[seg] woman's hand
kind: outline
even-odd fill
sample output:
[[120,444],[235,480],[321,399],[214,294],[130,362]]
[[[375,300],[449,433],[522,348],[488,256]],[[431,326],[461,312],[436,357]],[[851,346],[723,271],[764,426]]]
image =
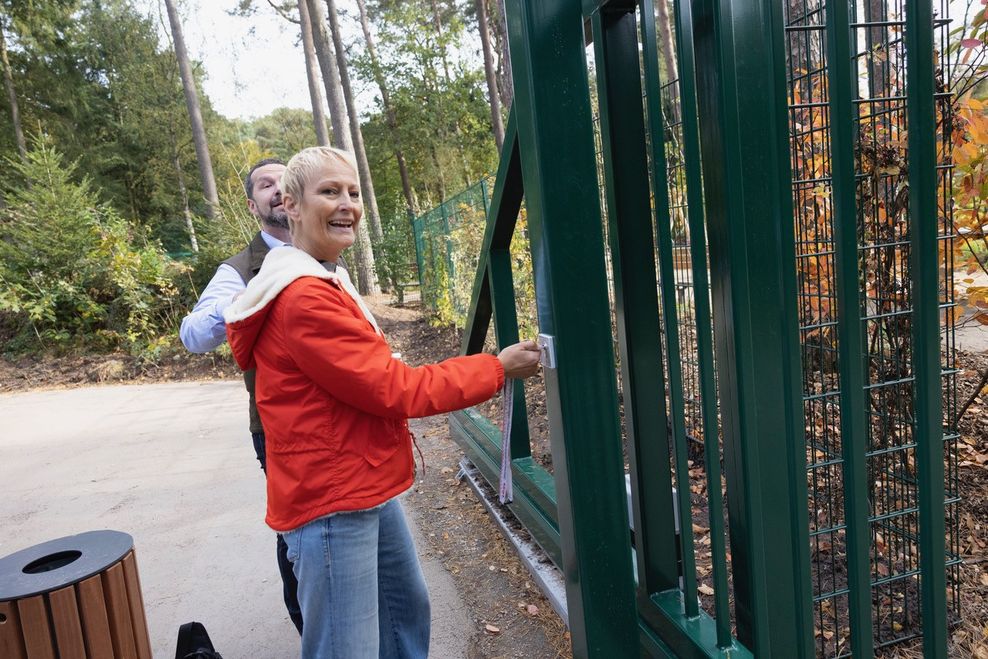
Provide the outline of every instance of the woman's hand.
[[538,371],[541,352],[537,345],[534,341],[529,340],[514,344],[504,349],[499,353],[498,358],[501,362],[504,369],[505,378],[525,378],[535,375]]

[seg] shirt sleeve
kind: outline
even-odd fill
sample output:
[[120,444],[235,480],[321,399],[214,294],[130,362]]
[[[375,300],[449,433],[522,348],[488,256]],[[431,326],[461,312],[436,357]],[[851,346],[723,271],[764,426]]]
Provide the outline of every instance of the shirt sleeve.
[[193,310],[182,320],[179,333],[182,342],[188,350],[194,353],[203,353],[211,351],[223,343],[226,338],[225,324],[223,312],[236,296],[247,288],[238,272],[226,263],[219,265],[215,274],[203,291]]
[[457,357],[435,364],[412,367],[393,357],[391,349],[365,318],[356,316],[351,305],[346,304],[347,293],[333,286],[307,285],[291,291],[285,305],[286,348],[299,369],[332,396],[353,407],[374,415],[391,418],[421,417],[460,409],[483,402],[494,395],[503,382],[504,372],[499,360],[493,355],[485,354]]

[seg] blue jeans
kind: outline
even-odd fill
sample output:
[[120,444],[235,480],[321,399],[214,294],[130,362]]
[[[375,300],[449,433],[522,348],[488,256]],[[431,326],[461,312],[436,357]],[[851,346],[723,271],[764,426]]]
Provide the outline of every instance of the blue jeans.
[[302,635],[302,659],[425,659],[428,654],[431,615],[428,594],[413,542],[400,503],[395,498],[381,507],[325,517],[283,534],[299,585],[298,595],[305,623]]

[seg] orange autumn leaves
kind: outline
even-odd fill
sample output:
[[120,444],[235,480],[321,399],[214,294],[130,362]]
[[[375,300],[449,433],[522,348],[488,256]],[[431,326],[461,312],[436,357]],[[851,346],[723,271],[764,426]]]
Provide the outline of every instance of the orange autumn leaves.
[[974,321],[988,326],[988,103],[975,98],[969,94],[956,102],[952,149],[954,172],[953,218],[955,231],[958,237],[954,242],[954,260],[957,300]]

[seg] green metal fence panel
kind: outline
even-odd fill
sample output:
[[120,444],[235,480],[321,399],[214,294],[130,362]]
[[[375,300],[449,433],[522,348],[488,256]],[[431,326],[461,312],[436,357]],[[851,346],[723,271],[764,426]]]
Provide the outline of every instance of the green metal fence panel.
[[[913,423],[912,343],[909,254],[913,244],[904,189],[914,152],[896,138],[908,129],[905,35],[908,31],[902,2],[880,2],[846,6],[816,1],[786,3],[787,56],[789,64],[791,153],[797,232],[797,261],[806,427],[815,629],[818,656],[867,656],[876,648],[920,633],[917,557],[920,553],[916,502],[922,488],[911,471],[918,460]],[[948,204],[924,220],[941,226],[940,246],[946,247],[952,233]],[[948,163],[936,163],[941,178],[925,189],[929,197],[949,198]],[[952,386],[952,347],[945,343],[943,385],[948,394]],[[942,47],[946,44],[946,20],[914,27],[932,37],[934,24]],[[946,283],[950,263],[942,262],[941,307],[947,307],[952,287]],[[941,117],[950,111],[946,97],[929,91]],[[957,464],[949,449],[954,433],[947,435],[947,464]],[[934,146],[939,131],[919,132]],[[946,561],[955,575],[956,552],[950,551]],[[941,318],[949,340],[949,321],[945,313]],[[948,495],[944,503],[949,508],[957,498]],[[952,421],[952,413],[944,408],[944,419]],[[956,612],[956,592],[950,607]]]
[[[579,13],[564,2],[509,4],[509,24],[521,85],[488,211],[483,183],[479,214],[488,217],[471,278],[463,351],[482,350],[493,313],[498,345],[515,340],[520,322],[511,265],[511,239],[526,192],[541,330],[555,337],[558,367],[545,373],[554,474],[532,461],[525,415],[516,410],[510,451],[517,496],[511,508],[566,574],[576,656],[630,656],[629,639],[650,656],[870,656],[876,647],[924,633],[926,656],[945,656],[947,620],[957,612],[957,530],[943,522],[956,505],[955,372],[952,344],[949,179],[949,98],[932,86],[934,33],[944,46],[947,22],[909,0],[842,5],[817,0],[673,3],[678,79],[661,80],[653,0],[584,2],[592,42],[600,129],[592,128]],[[457,305],[450,279],[465,276],[456,233],[463,196],[416,219],[416,237],[435,304]],[[453,433],[489,481],[496,482],[500,456],[497,428],[473,411],[453,415]],[[620,491],[615,370],[619,370],[632,489],[633,555]],[[637,616],[629,612],[628,566],[637,559]],[[908,131],[910,142],[889,162],[888,145]],[[616,326],[619,365],[609,349],[611,313]],[[722,492],[721,458],[726,480],[726,522]]]
[[486,224],[489,201],[487,181],[481,180],[413,220],[423,305],[440,321],[463,327],[469,309],[471,284],[477,267],[477,256],[480,252],[480,243]]

